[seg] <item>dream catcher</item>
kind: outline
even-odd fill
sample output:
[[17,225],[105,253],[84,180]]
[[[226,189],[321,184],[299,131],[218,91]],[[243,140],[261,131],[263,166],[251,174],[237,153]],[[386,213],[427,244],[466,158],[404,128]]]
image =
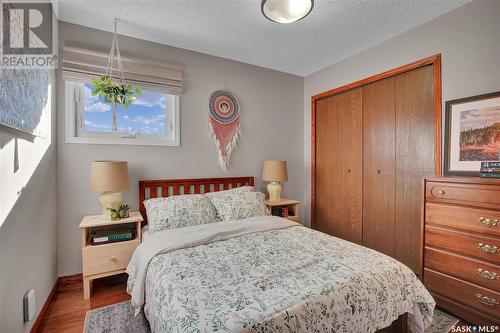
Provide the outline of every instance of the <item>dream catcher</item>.
[[239,114],[240,110],[238,102],[235,96],[230,92],[226,90],[217,90],[211,94],[209,102],[209,124],[210,132],[218,153],[218,163],[221,169],[226,172],[229,166],[230,157],[232,152],[235,148],[239,139],[240,133],[240,118]]

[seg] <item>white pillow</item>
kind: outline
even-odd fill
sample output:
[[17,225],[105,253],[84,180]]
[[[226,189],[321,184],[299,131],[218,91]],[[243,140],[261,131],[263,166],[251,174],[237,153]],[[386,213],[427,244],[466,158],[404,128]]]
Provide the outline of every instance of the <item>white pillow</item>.
[[246,192],[244,193],[237,193],[220,196],[212,196],[210,199],[217,212],[217,215],[223,223],[229,221],[243,219],[251,217],[270,215],[265,205],[265,195],[260,192]]
[[227,190],[215,192],[209,192],[204,194],[210,198],[217,196],[222,196],[230,194],[243,193],[254,192],[254,187],[252,186],[243,186],[235,188],[234,188]]
[[144,201],[149,225],[149,232],[152,233],[163,230],[210,223],[216,222],[216,213],[215,209],[207,197],[199,194],[193,195],[181,195],[164,198],[155,198]]

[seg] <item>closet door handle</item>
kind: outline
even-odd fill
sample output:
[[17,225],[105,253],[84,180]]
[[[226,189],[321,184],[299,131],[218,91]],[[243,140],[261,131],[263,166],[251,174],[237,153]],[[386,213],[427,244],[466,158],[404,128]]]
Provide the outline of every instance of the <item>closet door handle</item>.
[[381,174],[381,170],[379,169],[376,170],[377,174]]
[[347,168],[347,173],[351,173],[352,170],[349,168],[348,170]]

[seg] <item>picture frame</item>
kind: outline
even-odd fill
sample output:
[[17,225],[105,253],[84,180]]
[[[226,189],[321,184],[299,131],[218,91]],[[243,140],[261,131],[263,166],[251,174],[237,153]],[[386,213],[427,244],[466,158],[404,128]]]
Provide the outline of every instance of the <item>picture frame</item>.
[[453,100],[446,102],[444,171],[445,176],[479,176],[481,162],[486,161],[500,161],[500,91],[490,93]]

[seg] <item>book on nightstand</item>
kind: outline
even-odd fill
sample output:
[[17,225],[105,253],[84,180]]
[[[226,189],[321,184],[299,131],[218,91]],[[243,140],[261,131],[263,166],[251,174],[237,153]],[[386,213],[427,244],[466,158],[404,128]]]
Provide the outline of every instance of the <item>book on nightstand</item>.
[[135,230],[125,229],[118,229],[114,230],[101,230],[95,231],[91,233],[91,238],[90,245],[98,245],[110,243],[126,241],[135,239],[136,234]]

